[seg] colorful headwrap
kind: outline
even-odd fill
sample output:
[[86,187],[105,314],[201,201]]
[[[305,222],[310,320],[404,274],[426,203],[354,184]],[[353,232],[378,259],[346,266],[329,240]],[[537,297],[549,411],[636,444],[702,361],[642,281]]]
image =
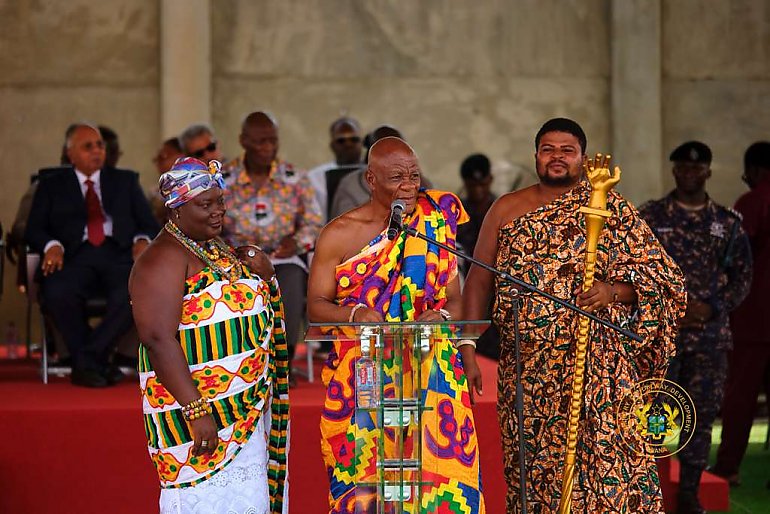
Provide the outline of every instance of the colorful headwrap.
[[224,180],[220,172],[221,164],[213,159],[208,165],[197,159],[189,157],[178,158],[171,169],[162,175],[159,180],[159,190],[165,201],[165,206],[169,208],[175,208],[189,201],[196,196],[214,187],[225,188]]

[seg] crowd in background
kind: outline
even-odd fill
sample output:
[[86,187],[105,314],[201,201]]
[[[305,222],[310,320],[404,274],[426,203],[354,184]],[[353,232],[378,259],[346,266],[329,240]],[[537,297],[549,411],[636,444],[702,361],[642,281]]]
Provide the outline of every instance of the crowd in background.
[[[279,156],[279,128],[277,120],[270,113],[254,112],[244,119],[239,138],[242,154],[232,159],[224,156],[214,130],[206,124],[193,124],[182,131],[180,135],[164,140],[152,160],[159,175],[169,170],[177,159],[187,156],[206,162],[219,161],[227,184],[227,216],[223,235],[229,244],[256,243],[271,255],[284,293],[288,337],[292,358],[296,341],[301,340],[308,266],[315,240],[324,224],[337,216],[369,200],[369,189],[364,175],[368,150],[375,141],[387,136],[404,137],[398,129],[388,125],[381,125],[364,134],[358,121],[347,116],[332,121],[329,130],[329,146],[333,159],[308,171],[301,170]],[[74,123],[65,130],[59,165],[40,169],[32,176],[31,185],[20,202],[12,228],[8,235],[10,257],[15,262],[27,247],[44,255],[49,248],[46,244],[33,246],[26,231],[38,185],[44,180],[66,169],[80,169],[71,157],[74,134],[84,123]],[[490,188],[492,181],[490,160],[478,153],[468,158],[462,166],[461,175],[469,192],[466,206],[473,215],[471,225],[461,228],[461,243],[470,254],[483,216],[495,198]],[[92,145],[97,169],[116,170],[122,153],[117,133],[109,127],[98,126],[101,148]],[[151,237],[168,221],[168,211],[156,187],[146,192],[149,208],[157,224],[146,236]],[[120,346],[112,360],[124,367],[131,367],[135,361],[135,334],[129,332],[128,336],[110,343],[110,348]],[[54,321],[52,328],[59,364],[72,365],[71,346],[83,346],[80,342],[69,343]],[[73,213],[73,220],[63,220],[58,212],[57,219],[78,225],[84,222],[82,213]],[[52,300],[47,303],[46,312],[49,316],[60,302]],[[61,319],[81,318],[80,314],[69,311]],[[103,385],[116,381],[87,380],[88,383]],[[422,186],[431,188],[431,181],[423,175]],[[96,292],[99,297],[105,291],[86,291],[86,295]],[[79,373],[74,373],[74,381],[78,382]],[[43,258],[43,269],[48,259]],[[78,340],[86,338],[79,333]]]

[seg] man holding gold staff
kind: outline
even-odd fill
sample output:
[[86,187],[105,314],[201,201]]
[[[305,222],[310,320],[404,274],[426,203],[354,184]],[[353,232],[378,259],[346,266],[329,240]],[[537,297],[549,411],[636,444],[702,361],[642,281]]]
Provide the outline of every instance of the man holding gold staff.
[[[370,201],[341,215],[324,228],[317,242],[309,279],[308,310],[310,321],[332,324],[355,322],[384,323],[423,321],[436,322],[461,318],[461,300],[456,258],[445,250],[399,231],[398,235],[387,234],[389,213],[397,201],[403,204],[404,224],[449,246],[454,246],[457,226],[468,219],[459,199],[451,193],[420,189],[420,166],[414,151],[401,138],[385,137],[372,146],[365,176],[371,192]],[[422,481],[431,484],[423,488],[419,512],[437,512],[459,514],[483,514],[485,510],[480,480],[478,444],[471,406],[474,392],[481,394],[480,377],[472,343],[455,347],[447,340],[437,339],[421,365],[423,379],[421,399],[425,408],[421,468]],[[321,376],[328,389],[321,420],[322,452],[330,482],[330,513],[376,513],[376,493],[374,488],[357,485],[372,481],[377,462],[376,452],[355,453],[357,444],[376,449],[378,435],[370,412],[354,410],[356,390],[355,370],[361,354],[358,343],[337,339]],[[385,397],[394,396],[394,375],[403,372],[391,357],[383,359]],[[396,442],[386,435],[385,445]]]
[[[535,164],[540,183],[498,198],[484,219],[474,257],[619,325],[625,324],[644,339],[640,344],[586,318],[581,328],[581,316],[534,294],[522,297],[520,318],[524,433],[528,512],[569,512],[561,503],[571,504],[571,512],[663,512],[654,457],[626,444],[616,406],[642,379],[662,378],[673,351],[677,320],[683,314],[686,296],[681,271],[665,252],[636,211],[621,195],[608,190],[620,179],[620,169],[610,171],[609,156],[586,160],[586,137],[580,126],[572,120],[558,117],[545,123],[535,137]],[[498,375],[498,408],[504,454],[504,469],[508,486],[507,512],[520,511],[518,422],[515,412],[516,388],[512,302],[504,284],[496,282],[494,320],[501,332],[501,356]],[[493,274],[475,265],[471,269],[462,295],[466,319],[483,319],[493,286]],[[586,359],[575,358],[582,340]],[[565,465],[573,454],[574,466]]]

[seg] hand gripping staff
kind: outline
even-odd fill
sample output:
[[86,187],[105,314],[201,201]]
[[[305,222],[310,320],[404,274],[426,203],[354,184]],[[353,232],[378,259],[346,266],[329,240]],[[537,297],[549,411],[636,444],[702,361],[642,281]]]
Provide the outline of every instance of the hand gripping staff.
[[[608,193],[620,180],[621,170],[616,166],[613,173],[609,168],[610,155],[597,154],[595,159],[585,159],[583,167],[592,189],[587,205],[580,208],[585,217],[586,233],[586,252],[582,292],[588,291],[593,286],[598,243],[605,221],[612,214],[606,209]],[[570,514],[571,498],[575,476],[576,452],[580,411],[583,397],[587,349],[591,320],[582,314],[579,319],[578,341],[576,347],[574,376],[572,386],[567,432],[567,445],[561,497],[558,510],[558,514]]]

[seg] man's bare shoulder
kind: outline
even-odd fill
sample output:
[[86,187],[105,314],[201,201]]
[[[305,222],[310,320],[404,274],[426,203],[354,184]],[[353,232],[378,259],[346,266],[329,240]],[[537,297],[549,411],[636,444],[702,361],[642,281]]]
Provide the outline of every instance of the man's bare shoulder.
[[329,222],[321,231],[321,238],[326,234],[333,236],[346,233],[352,230],[360,229],[363,226],[371,222],[368,215],[368,209],[364,206],[359,206],[338,216]]
[[508,207],[513,204],[519,203],[523,201],[529,201],[537,195],[537,185],[533,185],[522,189],[506,193],[500,196],[496,202],[498,204],[502,207]]
[[507,193],[499,197],[494,204],[492,208],[498,221],[498,226],[503,226],[513,220],[537,208],[538,186],[533,185],[522,189]]
[[343,261],[359,252],[361,248],[382,230],[382,222],[373,218],[371,210],[365,205],[346,212],[329,222],[322,230],[316,244],[316,257],[320,253],[338,263]]

